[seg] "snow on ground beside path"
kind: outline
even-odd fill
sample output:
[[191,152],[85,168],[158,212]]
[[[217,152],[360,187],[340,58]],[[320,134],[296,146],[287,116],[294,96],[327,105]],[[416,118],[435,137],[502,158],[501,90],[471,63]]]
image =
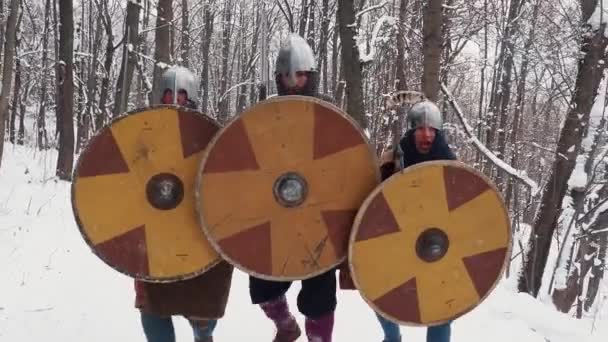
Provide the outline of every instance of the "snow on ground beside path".
[[[40,152],[7,144],[0,174],[0,288],[0,341],[100,342],[115,341],[144,342],[138,312],[133,306],[134,299],[133,280],[108,267],[91,252],[79,233],[72,214],[69,183],[56,180],[54,176],[55,152]],[[454,322],[452,342],[501,341],[608,342],[608,305],[604,305],[602,312],[593,317],[577,320],[557,312],[549,305],[514,291],[514,279],[503,280],[487,300],[469,314]],[[272,325],[257,308],[249,303],[247,276],[235,270],[232,290],[225,318],[221,320],[216,332],[215,341],[271,341],[274,333]],[[382,341],[381,331],[372,312],[355,291],[339,292],[334,335],[334,341]],[[424,341],[425,328],[402,327],[404,341]],[[178,341],[192,341],[191,331],[184,319],[175,318]],[[300,285],[295,282],[288,296],[292,311],[296,311],[296,295]],[[303,327],[301,315],[297,316]]]

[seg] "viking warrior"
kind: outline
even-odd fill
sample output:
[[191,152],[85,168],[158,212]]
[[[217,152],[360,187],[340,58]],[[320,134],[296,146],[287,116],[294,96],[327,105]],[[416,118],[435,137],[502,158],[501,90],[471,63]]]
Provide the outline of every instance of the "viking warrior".
[[[318,97],[326,99],[317,93],[318,73],[313,52],[305,40],[296,34],[291,34],[281,45],[276,62],[275,79],[279,96],[284,95],[298,95]],[[331,342],[334,320],[334,311],[336,307],[336,286],[335,269],[308,279],[302,280],[302,287],[297,299],[298,310],[305,316],[305,330],[309,341],[326,342]],[[250,276],[250,294],[253,304],[259,304],[266,316],[274,322],[277,330],[274,342],[288,342],[295,341],[301,334],[301,330],[289,309],[285,295],[292,282],[276,281],[271,281]]]
[[[213,316],[224,311],[231,282],[232,268],[227,262],[222,262],[205,273],[192,279],[168,283],[152,283],[135,280],[136,300],[135,306],[140,310],[141,322],[148,342],[175,342],[175,333],[171,315],[180,315],[185,317],[189,322],[193,330],[195,342],[212,342],[214,330],[217,324],[217,320],[203,317],[197,317],[197,313],[208,312]],[[182,67],[173,67],[166,71],[161,79],[162,96],[157,96],[161,104],[176,105],[196,109],[196,100],[195,96],[198,83],[195,76],[187,69]],[[162,301],[172,301],[171,308],[166,306]],[[201,305],[208,306],[204,308],[196,307]],[[176,92],[178,97],[173,97]]]
[[[196,91],[198,84],[194,75],[186,68],[178,66],[177,67],[173,67],[164,72],[161,78],[161,82],[162,95],[159,100],[163,104],[175,104],[192,109],[197,109],[196,99]],[[176,92],[177,96],[175,97]]]
[[[396,161],[394,150],[386,151],[381,158],[381,172],[383,181],[396,172],[395,162],[401,163],[404,168],[423,162],[437,160],[455,160],[456,158],[446,141],[442,129],[442,117],[439,109],[432,101],[424,100],[413,105],[407,115],[407,130],[396,148],[402,157],[400,161]],[[384,333],[384,342],[401,342],[400,326],[378,314],[376,314]],[[442,325],[428,327],[427,332],[427,342],[450,342],[450,322]],[[347,268],[343,267],[340,271],[340,288],[345,289],[355,289]]]

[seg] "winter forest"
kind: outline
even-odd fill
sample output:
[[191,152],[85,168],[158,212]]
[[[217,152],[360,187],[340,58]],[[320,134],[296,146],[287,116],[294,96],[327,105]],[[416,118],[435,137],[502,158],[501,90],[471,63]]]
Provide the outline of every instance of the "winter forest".
[[[12,201],[8,168],[17,165],[18,151],[35,156],[46,155],[46,181],[70,182],[76,159],[95,132],[123,113],[153,104],[161,73],[169,66],[182,65],[199,76],[199,110],[225,123],[259,100],[260,91],[275,93],[273,69],[280,42],[292,31],[307,39],[317,58],[320,92],[330,96],[362,127],[379,156],[403,131],[404,112],[398,104],[400,91],[419,90],[439,105],[444,115],[444,127],[448,141],[461,160],[483,172],[497,185],[508,207],[513,231],[512,257],[503,277],[514,284],[512,291],[525,294],[573,320],[586,319],[608,321],[607,311],[608,281],[604,277],[607,268],[608,230],[608,142],[606,115],[608,43],[608,2],[593,0],[252,0],[0,0],[0,61],[2,77],[0,101],[0,179],[0,202]],[[9,236],[11,223],[19,220],[5,202],[1,207],[0,241]]]

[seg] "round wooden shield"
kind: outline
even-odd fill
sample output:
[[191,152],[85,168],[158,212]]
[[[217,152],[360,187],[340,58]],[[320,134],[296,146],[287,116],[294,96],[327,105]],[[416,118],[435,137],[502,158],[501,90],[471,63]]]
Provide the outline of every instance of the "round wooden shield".
[[227,261],[250,275],[269,280],[301,280],[326,272],[345,260],[350,232],[357,210],[369,192],[379,184],[380,177],[375,155],[358,125],[334,105],[315,98],[299,96],[279,96],[259,103],[225,126],[212,141],[201,163],[197,187],[198,205],[203,230],[213,245]]
[[80,157],[73,175],[72,190],[72,205],[74,214],[82,235],[95,254],[111,267],[133,278],[155,282],[165,282],[188,279],[200,274],[219,262],[220,258],[200,230],[195,207],[195,180],[202,153],[219,128],[218,124],[205,115],[182,108],[159,106],[128,113],[104,127],[90,141]]
[[481,303],[494,287],[502,274],[510,253],[511,228],[508,213],[498,192],[491,182],[481,173],[458,161],[433,161],[412,166],[386,180],[367,197],[356,218],[350,238],[349,251],[349,264],[354,282],[364,298],[375,310],[388,319],[404,325],[421,325],[428,326],[441,324],[465,314]]

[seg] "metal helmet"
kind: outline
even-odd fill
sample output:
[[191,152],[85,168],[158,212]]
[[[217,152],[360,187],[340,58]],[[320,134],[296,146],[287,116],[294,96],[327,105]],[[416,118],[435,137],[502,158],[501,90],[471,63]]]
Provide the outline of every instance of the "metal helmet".
[[[296,82],[296,72],[306,72],[315,75],[318,71],[313,51],[304,38],[294,33],[290,33],[286,39],[281,44],[276,61],[275,70],[275,76],[277,84],[277,88],[281,93],[281,88],[283,88],[280,77],[282,75],[289,75],[288,84],[289,88],[295,86]],[[310,84],[315,83],[314,86],[316,89],[316,80],[312,76],[308,83]]]
[[199,81],[195,74],[185,67],[179,66],[173,66],[166,70],[162,75],[160,81],[160,93],[157,97],[158,103],[163,103],[163,98],[166,91],[169,90],[173,92],[173,100],[171,104],[177,104],[177,93],[180,91],[185,91],[188,99],[188,103],[191,103],[191,106],[197,103]]
[[431,127],[441,131],[442,127],[442,116],[440,111],[436,104],[431,101],[427,100],[422,101],[418,102],[412,106],[407,114],[407,130],[411,130],[420,127]]

